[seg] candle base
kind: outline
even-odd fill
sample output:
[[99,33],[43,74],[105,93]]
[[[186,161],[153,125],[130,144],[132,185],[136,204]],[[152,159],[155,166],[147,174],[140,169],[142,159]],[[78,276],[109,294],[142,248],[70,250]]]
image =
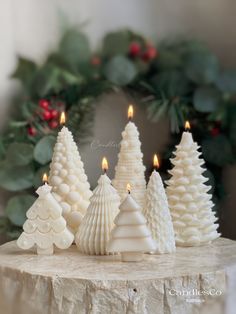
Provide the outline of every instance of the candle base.
[[52,255],[53,253],[53,246],[51,246],[51,247],[47,249],[43,249],[37,246],[37,254],[40,255]]
[[138,262],[143,260],[143,253],[137,252],[125,252],[121,253],[121,258],[123,262]]

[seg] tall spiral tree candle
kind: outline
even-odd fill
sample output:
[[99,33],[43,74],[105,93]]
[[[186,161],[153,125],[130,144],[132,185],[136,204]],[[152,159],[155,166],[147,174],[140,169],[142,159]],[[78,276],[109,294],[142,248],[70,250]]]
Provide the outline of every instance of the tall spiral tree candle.
[[192,135],[189,131],[190,125],[187,121],[186,126],[187,131],[183,133],[180,144],[176,146],[175,157],[171,161],[174,166],[169,172],[172,176],[170,180],[167,183],[167,194],[175,231],[176,243],[179,246],[196,246],[209,243],[221,235],[217,232],[218,224],[214,223],[218,220],[212,210],[213,204],[212,197],[208,192],[212,188],[204,183],[209,180],[202,174],[206,171],[203,167],[204,163],[203,159],[198,157],[202,154],[198,152],[199,146],[193,140]]
[[147,225],[151,233],[153,238],[157,244],[157,248],[156,252],[161,254],[164,253],[170,253],[175,252],[175,239],[172,220],[169,209],[166,195],[162,180],[158,172],[159,162],[156,154],[153,159],[154,169],[149,180],[147,187],[145,202],[144,211],[144,215],[147,220]]
[[107,175],[106,172],[108,168],[108,164],[106,158],[103,158],[102,167],[104,171],[104,174],[100,176],[97,186],[93,192],[93,194],[90,199],[90,204],[86,213],[81,223],[75,239],[77,245],[80,251],[86,254],[93,255],[104,255],[109,254],[107,250],[107,244],[110,238],[110,234],[112,229],[114,225],[113,221],[115,217],[119,210],[118,208],[120,201],[119,196],[117,192],[111,184],[111,181]]
[[139,139],[139,134],[138,130],[136,126],[132,121],[133,115],[133,106],[129,105],[128,114],[129,121],[122,133],[122,138],[120,152],[118,156],[118,163],[115,169],[115,177],[113,181],[114,186],[118,192],[121,198],[121,200],[125,198],[127,194],[126,187],[128,181],[132,186],[132,193],[133,197],[136,201],[142,207],[144,203],[145,192],[146,188],[145,174],[145,167],[143,164],[143,155],[141,151],[141,143]]
[[[60,203],[63,209],[63,214],[69,226],[75,234],[84,214],[86,211],[89,204],[89,199],[92,194],[88,180],[84,170],[84,166],[82,161],[76,144],[71,133],[67,127],[63,126],[57,137],[57,141],[55,145],[52,160],[50,167],[49,183],[52,187],[53,195]],[[62,112],[61,120],[61,124],[65,124],[65,116]]]

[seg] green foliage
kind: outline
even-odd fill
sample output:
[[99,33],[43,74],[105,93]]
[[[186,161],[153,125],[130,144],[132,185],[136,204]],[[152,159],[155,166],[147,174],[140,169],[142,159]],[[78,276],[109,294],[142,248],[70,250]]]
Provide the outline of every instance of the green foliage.
[[36,73],[37,67],[35,63],[31,61],[21,57],[19,57],[18,60],[18,64],[13,74],[12,73],[12,78],[19,79],[22,83],[25,86],[26,90],[31,88],[31,83],[32,79]]
[[202,143],[202,147],[203,155],[206,161],[218,166],[222,167],[230,162],[232,162],[233,156],[232,149],[229,141],[226,136],[222,135],[213,138],[205,139]]
[[8,202],[5,211],[6,215],[11,222],[13,224],[17,226],[22,226],[26,219],[26,213],[36,199],[36,198],[31,195],[27,194],[23,195],[20,195],[12,197]]
[[128,49],[130,41],[130,39],[129,32],[128,32],[124,30],[124,31],[113,32],[106,35],[103,42],[103,51],[105,56],[108,57],[112,57],[113,55],[124,54],[128,53]]
[[109,60],[105,67],[104,72],[107,79],[114,84],[121,86],[127,85],[133,81],[137,74],[137,71],[135,65],[128,58],[121,55],[117,55]]
[[219,66],[217,58],[213,55],[208,52],[204,51],[202,52],[197,52],[190,55],[187,60],[186,65],[186,74],[191,80],[197,84],[208,84],[216,81],[218,77],[219,71]]
[[62,39],[60,43],[59,49],[59,53],[63,58],[72,70],[79,70],[79,66],[80,64],[88,61],[90,57],[90,51],[89,42],[86,36],[82,33],[75,30],[71,30],[67,32],[66,32]]
[[21,166],[14,166],[10,164],[5,161],[1,163],[0,170],[0,186],[5,189],[9,191],[19,191],[32,187],[33,183],[33,169],[31,165]]
[[[236,160],[236,71],[232,69],[221,69],[217,58],[201,43],[190,40],[163,41],[158,46],[157,55],[150,58],[143,57],[149,48],[156,50],[152,43],[141,35],[128,30],[123,30],[107,34],[104,38],[101,51],[92,54],[87,36],[77,30],[69,30],[63,36],[56,51],[51,52],[43,64],[37,65],[31,61],[20,57],[12,77],[19,80],[23,85],[22,95],[15,100],[17,111],[0,137],[0,186],[8,191],[21,192],[7,204],[6,217],[0,217],[0,230],[13,239],[19,235],[26,211],[33,201],[30,193],[41,184],[43,172],[48,172],[57,133],[60,128],[49,125],[56,120],[43,120],[43,110],[37,103],[43,98],[49,101],[53,109],[66,111],[68,119],[67,124],[79,145],[85,142],[91,134],[95,108],[96,98],[109,90],[124,87],[126,92],[136,96],[145,107],[150,121],[157,122],[165,117],[169,122],[171,134],[171,145],[163,155],[163,164],[162,169],[165,173],[170,166],[168,159],[180,138],[179,132],[183,129],[185,120],[190,120],[194,137],[202,146],[203,153],[207,166],[205,174],[209,179],[208,183],[213,186],[211,191],[216,201],[221,201],[225,194],[222,179],[222,168]],[[133,42],[141,48],[135,57],[130,51]],[[36,132],[34,136],[28,132],[30,127],[34,127]]]
[[211,87],[199,87],[195,92],[194,94],[193,101],[195,109],[200,112],[212,112],[217,110],[221,102],[221,95],[219,91],[215,88]]
[[44,165],[48,163],[51,160],[53,152],[54,144],[55,146],[56,138],[53,136],[44,136],[36,145],[34,149],[34,159],[40,164]]
[[26,143],[20,143],[14,142],[9,145],[9,146],[6,153],[6,158],[11,165],[16,166],[25,166],[29,164],[33,159],[33,154],[34,146],[30,144]]

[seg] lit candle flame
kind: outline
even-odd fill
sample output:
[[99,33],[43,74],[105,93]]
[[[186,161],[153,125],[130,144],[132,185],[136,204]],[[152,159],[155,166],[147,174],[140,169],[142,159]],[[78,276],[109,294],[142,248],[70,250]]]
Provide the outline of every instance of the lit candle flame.
[[60,125],[64,125],[66,123],[66,119],[65,112],[62,112],[60,116]]
[[159,162],[157,155],[156,153],[153,158],[153,165],[155,169],[158,169],[160,165]]
[[131,186],[128,182],[127,186],[127,190],[130,195],[131,190]]
[[103,156],[102,163],[102,168],[105,173],[107,171],[109,167],[108,166],[108,162],[106,158],[104,157]]
[[133,117],[134,113],[133,105],[129,105],[128,110],[128,118],[130,121]]
[[48,182],[48,178],[47,173],[44,173],[42,179],[43,183],[47,183]]
[[190,123],[191,122],[187,121],[185,123],[185,130],[188,131],[191,129]]

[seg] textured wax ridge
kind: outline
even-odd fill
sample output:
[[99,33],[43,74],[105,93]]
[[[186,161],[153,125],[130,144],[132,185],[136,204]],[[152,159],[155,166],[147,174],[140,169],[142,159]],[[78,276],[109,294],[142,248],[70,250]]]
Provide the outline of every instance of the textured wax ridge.
[[66,226],[66,222],[62,215],[62,209],[51,193],[51,189],[48,185],[44,185],[37,190],[39,197],[29,209],[26,214],[27,218],[23,226],[23,232],[20,236],[17,241],[17,245],[22,249],[29,249],[36,244],[40,249],[48,249],[55,244],[58,248],[63,249],[69,248],[74,239],[73,234],[68,230]]
[[145,174],[145,167],[143,164],[143,155],[141,151],[141,143],[139,139],[139,134],[138,130],[136,126],[133,122],[129,122],[122,133],[122,138],[120,152],[118,155],[118,163],[115,169],[115,177],[113,181],[113,185],[117,190],[122,200],[126,197],[127,193],[127,183],[131,184],[132,195],[138,204],[142,207],[144,203],[145,192],[146,188]]
[[111,231],[114,225],[114,218],[117,214],[120,201],[120,198],[117,192],[111,184],[110,178],[105,174],[99,178],[97,187],[96,187],[90,200],[90,204],[77,232],[75,241],[80,251],[86,254],[93,255],[104,255],[108,254],[107,249],[107,244],[109,240]]
[[54,152],[50,166],[49,183],[52,187],[53,191],[53,195],[60,203],[63,209],[63,214],[69,226],[74,233],[76,232],[81,221],[82,217],[85,213],[89,204],[89,199],[92,194],[88,180],[84,170],[84,166],[82,161],[76,144],[70,131],[64,126],[57,136],[57,142],[54,148]]
[[221,235],[217,232],[218,224],[215,223],[217,219],[212,209],[214,205],[212,201],[212,196],[207,192],[212,188],[205,184],[208,180],[203,174],[206,170],[203,168],[204,160],[199,157],[201,154],[198,150],[199,148],[197,144],[193,141],[191,133],[184,132],[180,144],[176,146],[175,157],[171,161],[174,166],[169,172],[172,176],[170,180],[167,181],[167,195],[175,232],[176,245],[181,246],[195,246],[209,243]]
[[158,172],[154,170],[151,174],[146,193],[144,211],[144,215],[147,220],[147,225],[151,233],[153,238],[157,244],[157,248],[156,252],[161,254],[164,253],[170,253],[175,252],[175,240],[172,220],[169,209],[166,195],[162,180]]
[[156,251],[156,244],[152,238],[151,233],[146,224],[146,220],[141,211],[140,207],[132,197],[130,194],[125,199],[120,206],[120,211],[114,220],[115,226],[111,234],[111,238],[108,247],[108,252],[121,252],[119,253],[128,252],[141,252],[139,253],[147,252]]

